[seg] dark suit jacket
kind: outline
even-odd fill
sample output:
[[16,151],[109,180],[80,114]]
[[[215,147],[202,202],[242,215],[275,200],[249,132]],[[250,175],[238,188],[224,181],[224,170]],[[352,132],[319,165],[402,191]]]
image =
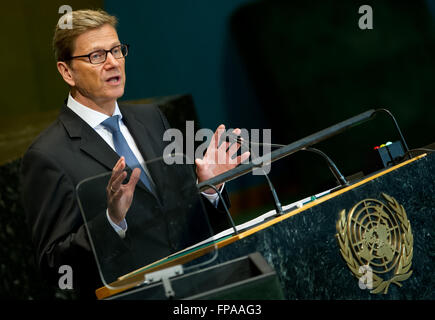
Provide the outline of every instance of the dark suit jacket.
[[[94,290],[102,285],[92,247],[96,247],[98,263],[108,282],[113,281],[116,277],[176,251],[194,239],[182,236],[183,233],[193,235],[204,231],[195,213],[179,212],[180,205],[191,193],[191,184],[180,183],[192,179],[192,166],[166,166],[161,162],[153,162],[148,168],[157,188],[156,195],[152,195],[140,181],[136,187],[134,204],[127,214],[128,231],[125,239],[121,239],[107,221],[105,213],[106,203],[106,187],[109,176],[93,180],[78,190],[77,186],[82,180],[103,173],[111,171],[119,157],[93,129],[64,104],[57,120],[34,141],[23,157],[21,175],[23,190],[22,198],[36,251],[39,268],[56,287],[60,276],[58,272],[60,265],[70,265],[73,270],[74,287],[82,297],[95,298]],[[119,104],[124,121],[146,161],[161,157],[168,142],[163,142],[163,134],[169,127],[167,120],[155,105],[125,105]],[[226,215],[221,204],[216,209],[205,199],[204,204],[213,230],[217,232],[229,226]],[[82,216],[77,199],[78,191],[82,193],[80,200],[86,216]],[[228,195],[224,193],[225,200],[228,205]],[[192,228],[186,232],[185,226]]]

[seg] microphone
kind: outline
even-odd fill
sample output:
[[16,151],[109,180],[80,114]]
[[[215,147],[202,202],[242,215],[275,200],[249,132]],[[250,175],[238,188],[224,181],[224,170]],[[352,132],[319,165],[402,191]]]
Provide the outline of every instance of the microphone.
[[[409,156],[409,150],[398,126],[397,122],[389,111],[385,109],[369,110],[317,132],[278,149],[264,156],[257,158],[257,161],[245,164],[242,164],[231,170],[225,172],[208,180],[207,184],[217,185],[223,182],[230,181],[250,172],[258,168],[288,156],[296,152],[309,147],[367,121],[372,120],[377,113],[381,111],[388,113],[392,117],[400,136],[406,152]],[[197,185],[198,189],[201,190],[208,188],[205,182]],[[239,139],[238,142],[243,141]]]
[[350,184],[349,183],[341,173],[335,164],[325,153],[318,149],[311,147],[307,147],[300,150],[313,152],[317,154],[318,154],[323,157],[326,161],[330,170],[333,174],[340,185],[342,187],[348,186]]
[[214,189],[214,190],[218,195],[223,205],[229,221],[234,231],[234,234],[238,234],[238,232],[235,224],[230,213],[223,197],[221,193],[214,185],[206,183],[206,186],[208,186]]
[[[315,153],[319,155],[324,158],[327,163],[330,170],[336,179],[340,186],[344,187],[349,185],[349,183],[346,179],[332,160],[325,153],[318,149],[309,146],[301,149],[303,151],[307,151]],[[229,138],[238,143],[246,145],[246,144],[242,137],[236,135],[231,132]],[[285,145],[279,144],[263,143],[259,143],[250,141],[249,143],[258,145],[263,146],[277,147],[281,148],[286,146]],[[249,147],[247,148],[251,151]]]
[[398,133],[402,144],[405,150],[405,155],[408,155],[409,157],[409,149],[404,137],[396,120],[393,114],[388,110],[384,108],[378,108],[380,109],[376,109],[373,113],[373,117],[374,116],[379,112],[384,112],[388,114],[392,120]]
[[[283,214],[282,206],[280,202],[275,189],[267,173],[264,171],[262,166],[258,168],[263,171],[264,176],[265,176],[274,201],[274,204],[276,212],[276,216],[279,216]],[[235,142],[240,144],[241,145],[246,145],[246,144],[242,137],[239,136],[234,134],[235,133],[230,132],[226,137],[226,141],[231,142],[231,141],[228,140],[233,140],[232,142]],[[251,154],[251,155],[255,156],[255,155],[249,145],[247,147]],[[260,145],[267,145],[265,144],[257,144]]]

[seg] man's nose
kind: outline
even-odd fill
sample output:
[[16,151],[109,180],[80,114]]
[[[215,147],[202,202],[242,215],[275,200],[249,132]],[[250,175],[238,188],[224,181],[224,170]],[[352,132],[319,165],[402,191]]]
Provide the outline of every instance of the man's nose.
[[115,67],[119,66],[119,61],[113,56],[111,52],[107,52],[106,60],[105,63],[105,67]]

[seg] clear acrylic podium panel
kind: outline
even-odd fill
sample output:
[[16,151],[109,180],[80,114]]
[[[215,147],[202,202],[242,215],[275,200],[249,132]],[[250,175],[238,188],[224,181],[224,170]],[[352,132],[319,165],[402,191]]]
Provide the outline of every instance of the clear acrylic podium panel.
[[[214,234],[207,214],[217,214],[201,195],[196,186],[197,180],[192,162],[183,156],[177,155],[178,163],[171,163],[171,158],[160,158],[146,162],[146,168],[152,180],[152,193],[140,180],[136,186],[132,202],[125,219],[127,229],[124,238],[120,236],[109,222],[107,212],[108,184],[113,172],[108,172],[84,180],[77,185],[77,196],[101,279],[104,286],[111,289],[120,289],[131,287],[131,282],[124,280],[143,275],[172,264],[182,265],[184,274],[205,267],[217,257],[217,251],[214,242],[210,239]],[[123,183],[128,183],[132,170],[126,167],[127,177]],[[146,286],[147,282],[139,284]],[[224,220],[229,218],[222,216]]]

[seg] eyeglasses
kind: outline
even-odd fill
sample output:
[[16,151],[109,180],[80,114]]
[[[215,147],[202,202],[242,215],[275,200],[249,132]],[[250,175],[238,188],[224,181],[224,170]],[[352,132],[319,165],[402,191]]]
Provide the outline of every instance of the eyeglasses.
[[126,57],[128,54],[129,45],[127,44],[121,44],[116,46],[109,50],[103,50],[105,49],[98,50],[86,55],[77,56],[73,56],[69,58],[70,61],[70,59],[87,57],[92,64],[98,64],[103,63],[106,61],[107,57],[107,53],[110,52],[114,58],[119,59]]

